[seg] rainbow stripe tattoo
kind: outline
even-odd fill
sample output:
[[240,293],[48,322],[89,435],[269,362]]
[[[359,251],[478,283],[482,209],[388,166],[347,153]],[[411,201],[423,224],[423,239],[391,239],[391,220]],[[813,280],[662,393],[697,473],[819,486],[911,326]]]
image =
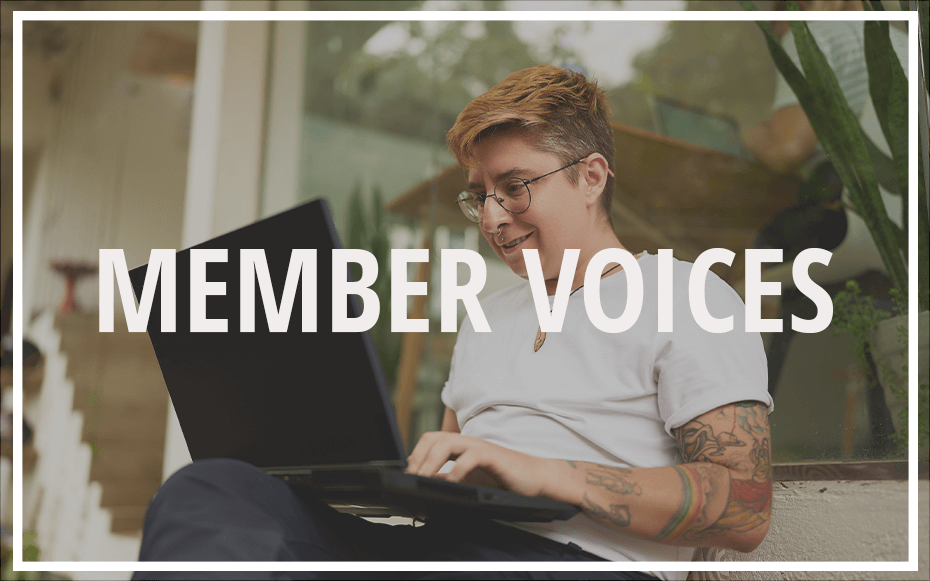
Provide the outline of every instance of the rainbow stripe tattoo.
[[682,534],[698,517],[704,502],[704,495],[699,476],[689,466],[673,466],[681,478],[683,486],[683,500],[676,514],[659,534],[658,539],[674,538]]

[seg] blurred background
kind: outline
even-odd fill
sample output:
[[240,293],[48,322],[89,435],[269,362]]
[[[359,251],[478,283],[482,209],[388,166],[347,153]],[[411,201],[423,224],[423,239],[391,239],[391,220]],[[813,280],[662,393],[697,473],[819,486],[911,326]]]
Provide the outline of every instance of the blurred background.
[[[162,480],[190,460],[147,335],[126,333],[120,304],[115,334],[97,333],[97,257],[99,248],[123,248],[129,268],[145,263],[152,248],[184,248],[313,198],[327,198],[346,247],[371,249],[385,266],[389,248],[445,248],[467,248],[481,252],[489,267],[484,294],[518,283],[452,202],[465,182],[443,142],[461,108],[513,71],[540,63],[581,68],[610,92],[617,145],[618,188],[612,214],[619,239],[632,251],[672,248],[678,258],[692,260],[705,248],[728,247],[740,257],[777,213],[795,203],[801,177],[774,173],[750,159],[669,137],[662,107],[669,101],[715,117],[737,135],[770,115],[776,72],[760,31],[753,22],[180,22],[167,19],[135,22],[25,21],[23,45],[23,313],[28,349],[16,354],[4,343],[5,388],[13,356],[25,358],[26,419],[31,431],[26,448],[25,529],[38,534],[42,560],[135,560],[146,506]],[[774,382],[773,451],[777,461],[894,458],[886,427],[877,427],[869,409],[867,383],[856,373],[848,339],[829,328],[820,334],[795,336]],[[372,331],[407,443],[441,424],[440,391],[447,376],[456,334],[439,333],[439,294],[432,291],[426,300],[411,303],[411,318],[431,318],[430,334],[391,334],[386,315]],[[362,10],[387,8],[380,2],[226,1],[5,1],[2,5],[2,288],[11,286],[13,141],[12,130],[12,12],[18,10]],[[735,1],[589,1],[545,3],[548,10],[742,10]],[[390,10],[533,10],[535,2],[405,0],[390,3]],[[10,458],[3,457],[2,514],[5,536],[12,522]],[[739,257],[731,267],[717,264],[716,272],[740,291],[744,270]],[[438,269],[427,264],[410,274],[438,289]],[[780,312],[777,296],[763,305],[768,318]],[[376,283],[387,313],[389,280]],[[11,307],[4,301],[4,336]],[[4,389],[5,412],[11,405],[10,390]],[[5,419],[4,446],[13,426]]]

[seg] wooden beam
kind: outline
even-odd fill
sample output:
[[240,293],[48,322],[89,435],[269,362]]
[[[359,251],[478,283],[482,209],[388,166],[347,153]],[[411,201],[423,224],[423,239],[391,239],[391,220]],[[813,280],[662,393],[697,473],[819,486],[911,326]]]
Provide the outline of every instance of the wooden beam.
[[[673,239],[643,218],[639,214],[615,199],[612,203],[611,211],[613,219],[618,223],[626,223],[634,227],[639,235],[646,236],[655,242],[659,247],[672,249],[675,256],[680,259],[693,262],[700,254],[702,250],[688,243]],[[618,238],[623,241],[623,230],[617,232]]]
[[[403,334],[395,395],[395,408],[398,428],[405,448],[409,449],[408,445],[411,431],[417,383],[417,376],[425,345],[427,333],[419,332],[407,332]],[[425,318],[427,307],[428,295],[414,295],[414,301],[411,319],[420,319]],[[429,282],[432,264],[428,261],[419,263],[416,280],[420,282]],[[431,245],[431,233],[427,230],[420,246],[429,250]]]

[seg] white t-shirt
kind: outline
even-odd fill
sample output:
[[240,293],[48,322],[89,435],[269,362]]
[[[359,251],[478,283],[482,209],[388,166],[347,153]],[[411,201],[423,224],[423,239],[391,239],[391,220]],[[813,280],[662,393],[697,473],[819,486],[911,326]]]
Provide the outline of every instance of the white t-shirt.
[[[592,462],[623,467],[663,467],[682,462],[671,430],[716,407],[743,400],[758,400],[774,409],[767,388],[766,360],[759,334],[744,332],[744,304],[737,294],[712,272],[706,280],[706,301],[710,314],[719,318],[733,315],[733,332],[714,334],[702,330],[695,322],[690,309],[688,285],[692,263],[673,261],[673,333],[657,332],[658,257],[645,254],[637,261],[644,277],[644,305],[637,321],[629,331],[611,335],[595,328],[585,312],[583,288],[570,297],[561,333],[549,332],[542,348],[534,353],[533,344],[539,324],[528,282],[496,293],[480,301],[492,332],[477,334],[468,319],[464,320],[452,358],[450,377],[442,392],[443,403],[455,412],[461,432],[536,457]],[[633,537],[581,514],[565,522],[509,524],[563,543],[572,542],[605,559],[621,561],[691,561],[693,549],[670,546]],[[623,270],[600,280],[602,308],[608,317],[620,317],[626,304],[627,278]],[[685,578],[685,573],[652,572],[663,579]]]

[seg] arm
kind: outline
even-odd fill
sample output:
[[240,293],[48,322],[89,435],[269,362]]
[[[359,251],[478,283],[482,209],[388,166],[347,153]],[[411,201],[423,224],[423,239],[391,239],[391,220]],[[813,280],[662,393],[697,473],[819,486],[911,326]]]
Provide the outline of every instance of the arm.
[[440,431],[445,432],[460,433],[460,429],[457,421],[457,417],[454,411],[446,406],[444,413]]
[[621,468],[590,463],[536,458],[491,444],[485,441],[456,434],[432,433],[424,435],[411,454],[409,472],[436,477],[436,471],[449,458],[457,460],[451,473],[438,476],[455,481],[465,480],[473,470],[479,469],[494,478],[500,487],[531,496],[541,496],[578,505],[591,517],[630,534],[668,544],[688,546],[716,546],[751,552],[760,543],[768,529],[771,503],[771,472],[767,413],[764,405],[757,402],[745,402],[720,407],[698,417],[675,431],[685,464],[658,468]]
[[753,127],[744,134],[743,139],[746,149],[770,169],[779,173],[789,173],[796,170],[814,153],[818,141],[815,133],[806,115],[800,105],[790,105],[776,110],[770,119]]
[[770,440],[766,406],[757,402],[742,402],[721,407],[696,418],[675,431],[684,464],[663,468],[618,468],[586,463],[569,463],[568,482],[572,483],[576,501],[581,492],[579,505],[593,518],[642,537],[670,544],[688,546],[717,546],[746,552],[756,548],[768,530],[771,507],[771,481]]

